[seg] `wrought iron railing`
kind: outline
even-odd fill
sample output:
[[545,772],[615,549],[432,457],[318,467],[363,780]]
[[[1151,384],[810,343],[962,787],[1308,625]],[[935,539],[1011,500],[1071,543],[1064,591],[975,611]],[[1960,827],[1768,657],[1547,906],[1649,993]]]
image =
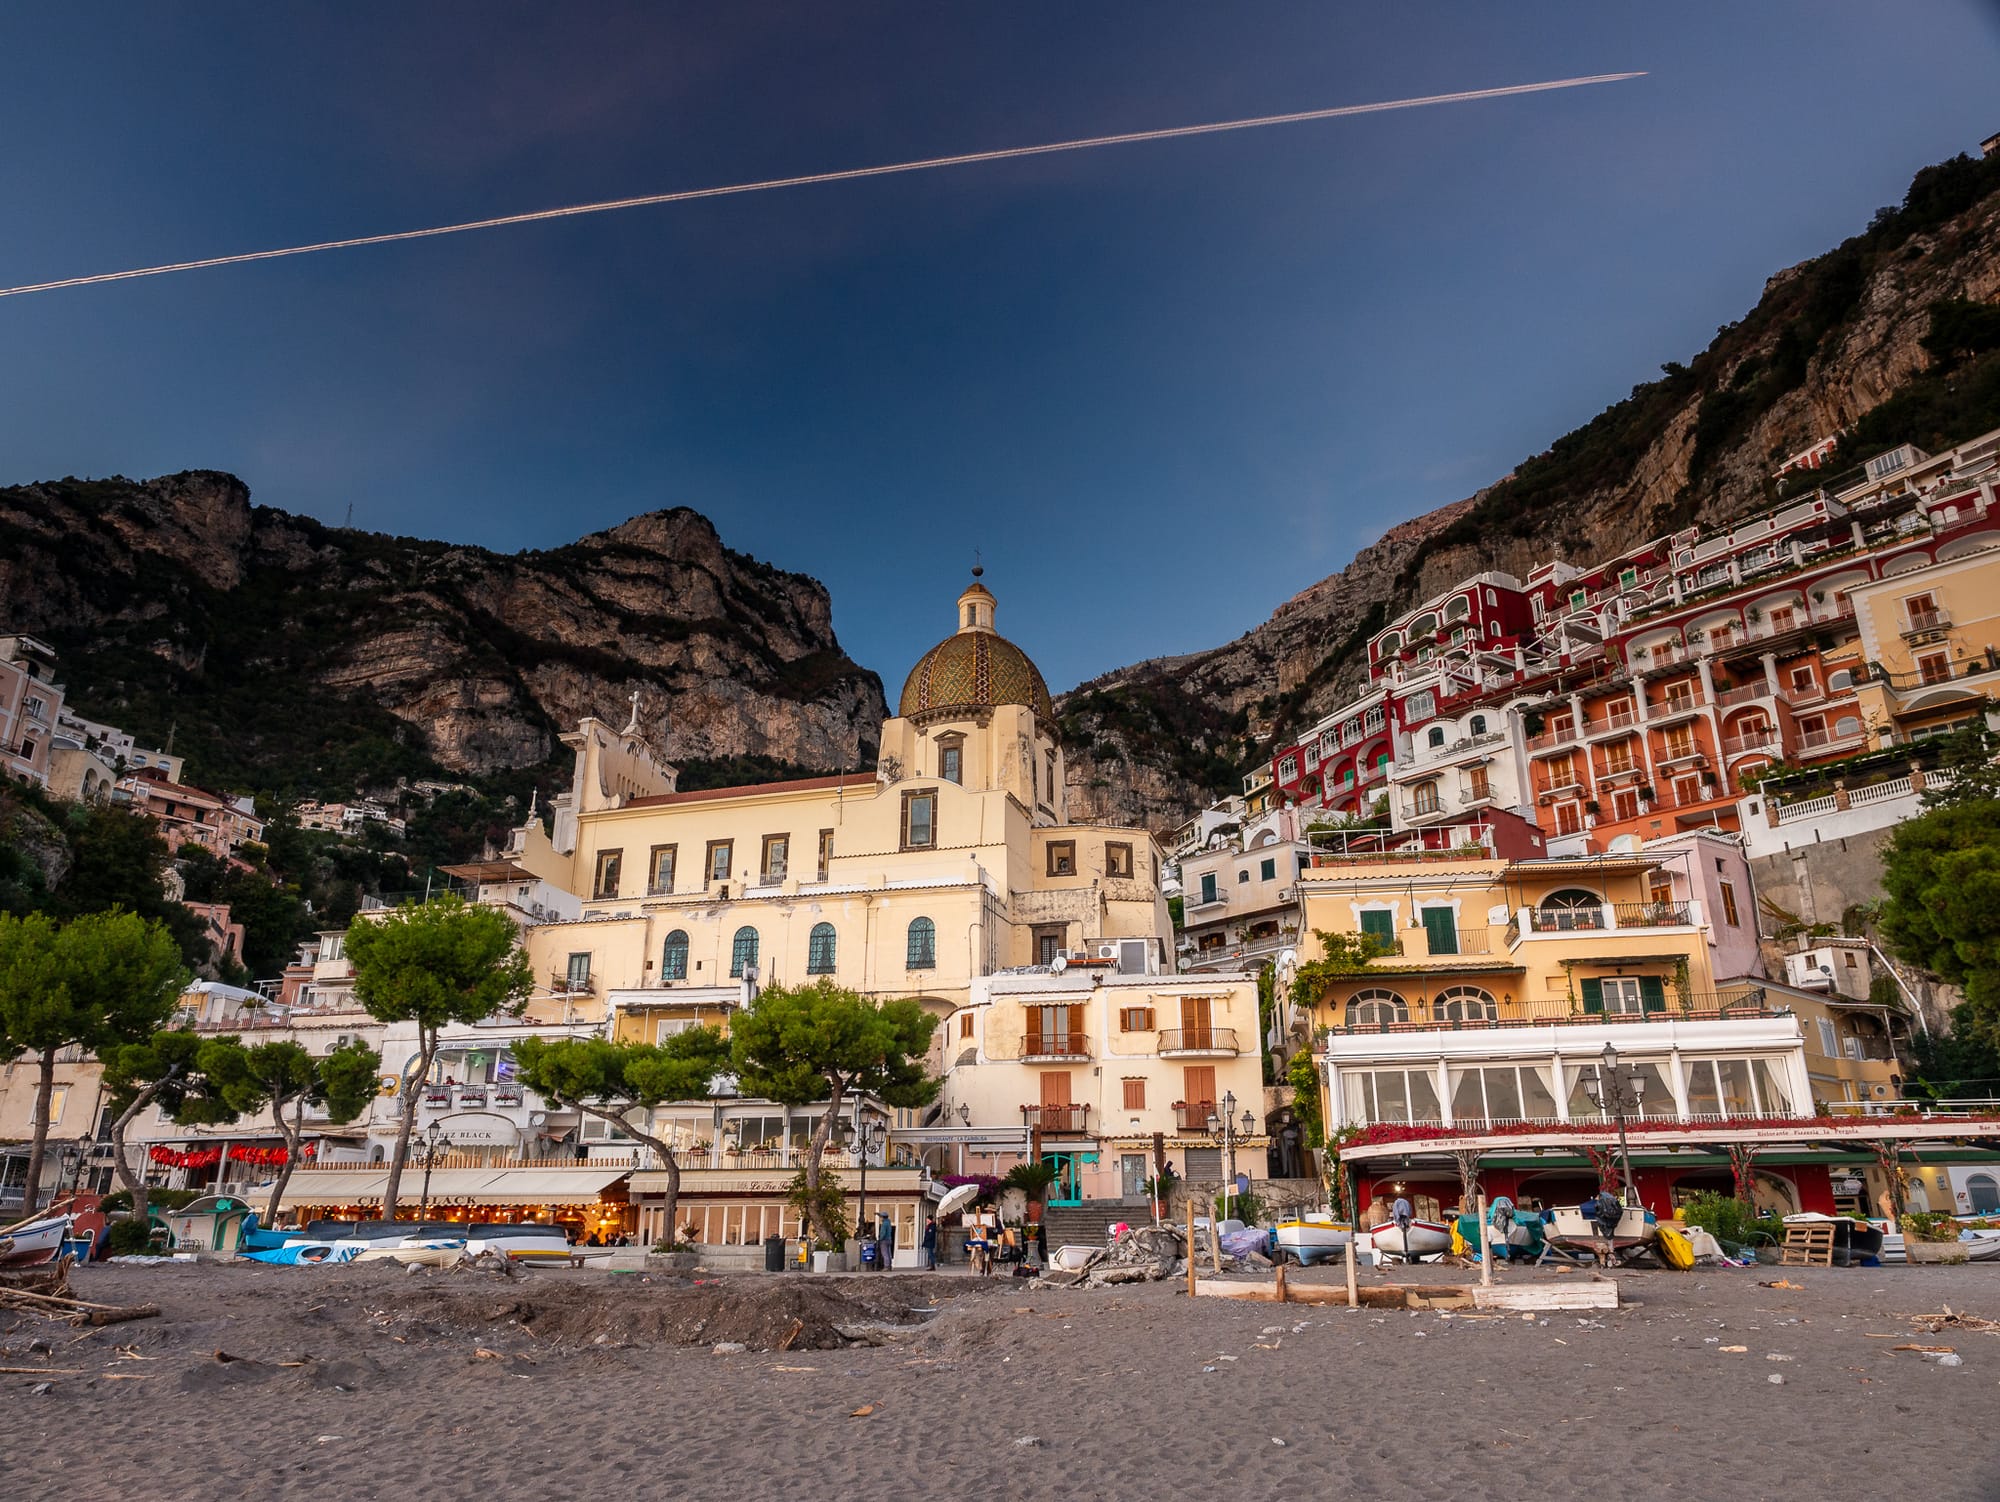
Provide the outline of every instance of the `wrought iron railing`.
[[1163,1029],[1159,1036],[1158,1052],[1162,1055],[1199,1052],[1223,1052],[1234,1054],[1238,1050],[1236,1030],[1226,1027]]

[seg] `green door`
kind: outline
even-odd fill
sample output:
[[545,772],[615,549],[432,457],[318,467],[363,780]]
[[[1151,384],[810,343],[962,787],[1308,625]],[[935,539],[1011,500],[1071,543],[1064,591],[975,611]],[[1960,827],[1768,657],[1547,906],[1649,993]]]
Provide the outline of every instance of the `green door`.
[[1087,1161],[1094,1161],[1095,1154],[1058,1152],[1045,1154],[1043,1161],[1056,1172],[1056,1177],[1048,1192],[1046,1203],[1050,1206],[1076,1206],[1082,1204],[1081,1167]]
[[1361,934],[1367,939],[1374,941],[1373,948],[1380,954],[1394,953],[1395,944],[1394,922],[1392,913],[1387,910],[1367,910],[1360,914]]
[[1454,909],[1447,907],[1427,907],[1421,910],[1429,944],[1429,952],[1433,955],[1452,955],[1458,953]]

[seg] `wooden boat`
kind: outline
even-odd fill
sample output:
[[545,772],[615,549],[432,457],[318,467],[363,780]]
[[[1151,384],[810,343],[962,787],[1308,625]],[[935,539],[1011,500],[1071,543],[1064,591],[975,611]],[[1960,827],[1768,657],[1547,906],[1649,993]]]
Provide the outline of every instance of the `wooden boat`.
[[392,1261],[405,1265],[418,1265],[434,1267],[451,1267],[464,1259],[466,1253],[463,1241],[420,1241],[408,1239],[398,1246],[378,1244],[354,1257],[356,1262]]
[[1329,1216],[1308,1215],[1303,1218],[1279,1222],[1276,1228],[1276,1250],[1278,1259],[1304,1266],[1338,1257],[1351,1239],[1352,1226],[1336,1222]]
[[1598,1252],[1609,1239],[1614,1260],[1620,1260],[1641,1248],[1651,1248],[1655,1234],[1655,1222],[1642,1205],[1622,1206],[1619,1220],[1607,1239],[1596,1217],[1586,1214],[1576,1206],[1553,1208],[1553,1222],[1548,1228],[1547,1239],[1565,1250],[1575,1252]]
[[1413,1261],[1423,1257],[1441,1255],[1450,1248],[1450,1229],[1447,1225],[1417,1218],[1410,1223],[1407,1233],[1393,1221],[1386,1221],[1371,1228],[1370,1232],[1376,1249],[1399,1257],[1406,1261]]
[[0,1266],[11,1267],[35,1266],[52,1261],[59,1255],[63,1241],[75,1216],[59,1214],[24,1221],[0,1230]]

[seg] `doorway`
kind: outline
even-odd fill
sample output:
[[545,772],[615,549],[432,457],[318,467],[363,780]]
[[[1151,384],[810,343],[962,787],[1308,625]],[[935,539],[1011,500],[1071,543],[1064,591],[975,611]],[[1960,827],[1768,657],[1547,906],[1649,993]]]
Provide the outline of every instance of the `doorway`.
[[1148,1160],[1144,1154],[1121,1154],[1120,1159],[1120,1175],[1121,1197],[1129,1204],[1146,1204],[1148,1199],[1146,1187]]
[[1081,1170],[1085,1162],[1094,1160],[1095,1154],[1064,1152],[1044,1153],[1043,1162],[1055,1171],[1056,1178],[1049,1188],[1046,1204],[1050,1207],[1076,1207],[1083,1203]]

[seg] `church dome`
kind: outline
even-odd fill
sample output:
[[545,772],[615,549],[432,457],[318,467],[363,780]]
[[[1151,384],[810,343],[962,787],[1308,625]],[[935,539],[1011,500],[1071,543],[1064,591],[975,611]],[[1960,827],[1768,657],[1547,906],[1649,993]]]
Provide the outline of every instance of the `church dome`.
[[972,716],[1001,705],[1023,705],[1044,721],[1051,718],[1050,696],[1041,673],[1021,649],[997,634],[993,626],[994,596],[976,581],[959,598],[959,629],[920,658],[907,678],[899,702],[898,715],[918,722]]

